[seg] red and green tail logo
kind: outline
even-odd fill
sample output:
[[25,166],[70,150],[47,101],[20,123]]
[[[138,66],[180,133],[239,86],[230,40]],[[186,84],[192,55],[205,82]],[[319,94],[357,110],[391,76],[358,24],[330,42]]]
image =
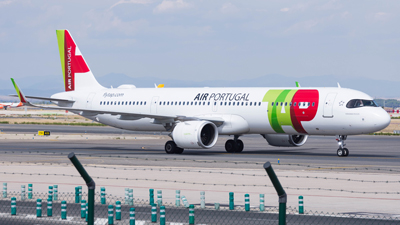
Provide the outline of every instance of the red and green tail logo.
[[272,128],[275,132],[280,133],[286,133],[281,126],[292,126],[298,133],[302,133],[307,134],[306,130],[302,127],[302,122],[311,121],[315,117],[318,108],[319,94],[318,90],[307,90],[288,89],[284,90],[269,90],[265,95],[262,102],[268,102],[268,118]]
[[56,30],[58,42],[63,75],[64,77],[65,91],[75,91],[75,77],[76,73],[85,73],[90,71],[78,48],[75,43],[70,34],[67,30]]

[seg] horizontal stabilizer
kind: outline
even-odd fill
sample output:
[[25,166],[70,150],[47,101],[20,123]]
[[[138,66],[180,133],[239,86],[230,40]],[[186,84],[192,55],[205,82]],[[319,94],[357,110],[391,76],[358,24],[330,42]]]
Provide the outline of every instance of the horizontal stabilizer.
[[[67,102],[72,103],[76,101],[73,100],[63,99],[53,98],[45,97],[29,96],[24,96],[27,98],[42,100],[51,101]],[[17,95],[10,95],[8,96],[15,97],[20,97]]]

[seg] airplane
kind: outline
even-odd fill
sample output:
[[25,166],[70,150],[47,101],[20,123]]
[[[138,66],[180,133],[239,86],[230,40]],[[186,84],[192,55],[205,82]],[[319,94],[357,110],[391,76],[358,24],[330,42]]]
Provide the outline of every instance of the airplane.
[[[327,88],[287,87],[272,88],[268,87],[232,88],[137,88],[133,85],[125,84],[115,88],[106,88],[98,83],[83,57],[82,54],[68,30],[56,30],[65,88],[65,92],[56,93],[49,97],[25,96],[13,79],[11,79],[19,97],[23,105],[49,109],[67,110],[97,122],[122,129],[137,131],[168,132],[172,140],[165,142],[165,151],[169,154],[180,154],[186,149],[210,149],[215,145],[220,135],[232,135],[233,139],[226,140],[225,149],[228,153],[241,152],[244,148],[244,143],[238,137],[249,134],[261,134],[270,145],[284,147],[298,147],[305,144],[309,135],[328,135],[335,136],[338,144],[337,156],[349,156],[349,150],[344,147],[348,135],[366,134],[381,130],[388,126],[390,122],[390,116],[374,102],[372,97],[360,91],[338,87]],[[28,102],[28,98],[53,101],[58,106],[39,106]]]
[[6,109],[10,108],[19,107],[23,106],[22,102],[18,103],[0,103],[0,109],[8,110]]

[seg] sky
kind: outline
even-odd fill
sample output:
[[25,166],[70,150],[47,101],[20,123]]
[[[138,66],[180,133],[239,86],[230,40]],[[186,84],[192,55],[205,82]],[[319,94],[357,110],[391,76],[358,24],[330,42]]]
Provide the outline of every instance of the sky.
[[367,0],[341,1],[256,0],[252,1],[186,0],[78,0],[61,1],[57,0],[0,0],[0,79],[49,76],[62,76],[55,29],[69,29],[95,76],[102,76],[112,73],[119,73],[134,77],[154,77],[197,81],[210,80],[235,80],[258,77],[270,74],[278,74],[295,78],[298,77],[332,75],[340,77],[364,77],[381,80],[400,81],[400,0],[376,1]]

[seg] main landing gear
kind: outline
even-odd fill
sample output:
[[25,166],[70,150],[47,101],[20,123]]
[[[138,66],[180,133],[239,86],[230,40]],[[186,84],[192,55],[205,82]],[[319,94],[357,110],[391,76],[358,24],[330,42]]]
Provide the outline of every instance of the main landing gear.
[[174,141],[169,141],[167,142],[166,142],[165,146],[165,150],[167,154],[179,154],[183,153],[184,149],[183,148],[179,148]]
[[239,135],[234,135],[234,139],[230,139],[226,141],[225,145],[225,149],[228,153],[232,153],[236,152],[237,153],[242,152],[244,148],[244,144],[243,141],[239,140]]
[[350,151],[346,148],[343,147],[346,145],[344,142],[347,138],[347,135],[338,135],[337,134],[336,139],[338,142],[339,147],[337,151],[337,154],[339,157],[348,156],[349,152]]

